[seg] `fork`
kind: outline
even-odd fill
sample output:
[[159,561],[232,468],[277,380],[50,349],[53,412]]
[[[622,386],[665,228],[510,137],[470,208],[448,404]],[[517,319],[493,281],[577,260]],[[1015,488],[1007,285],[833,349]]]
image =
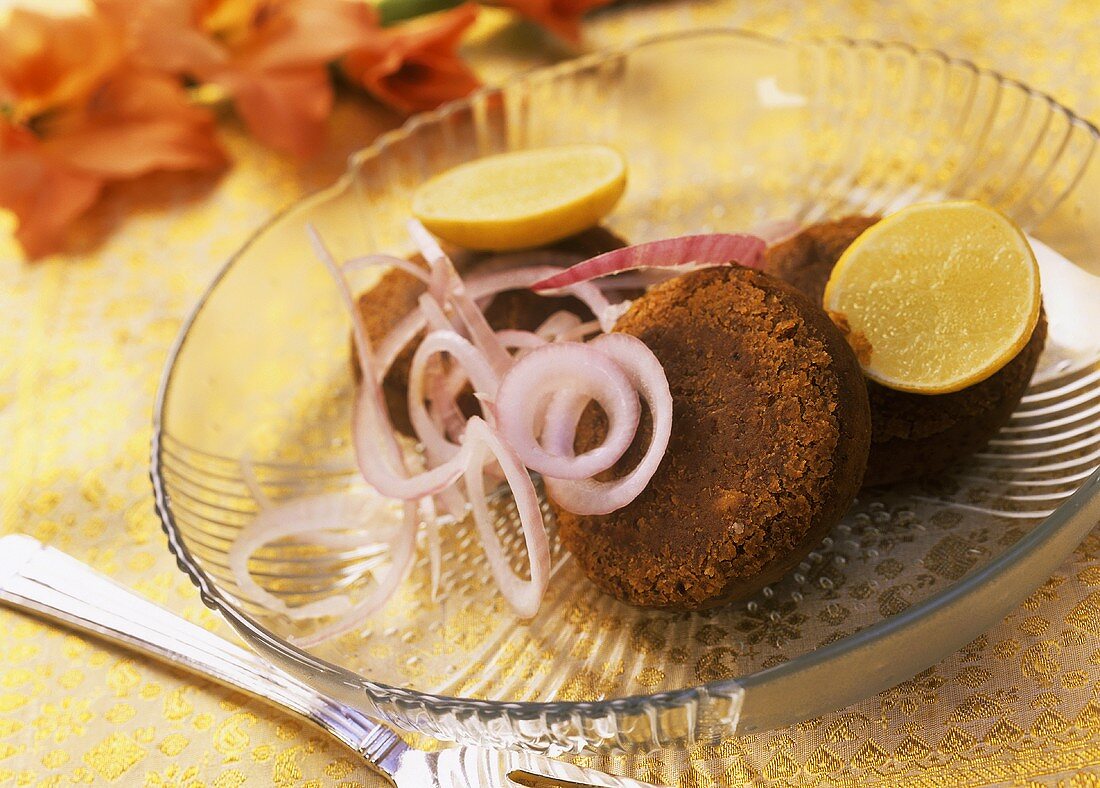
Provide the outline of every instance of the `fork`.
[[324,729],[364,758],[367,764],[398,788],[599,788],[646,788],[649,784],[604,773],[532,753],[472,746],[456,746],[436,752],[419,751],[403,741],[391,728],[319,692],[260,658],[144,599],[85,564],[30,537],[16,534],[0,537],[0,603],[37,614],[155,658],[170,665],[216,681],[291,712]]

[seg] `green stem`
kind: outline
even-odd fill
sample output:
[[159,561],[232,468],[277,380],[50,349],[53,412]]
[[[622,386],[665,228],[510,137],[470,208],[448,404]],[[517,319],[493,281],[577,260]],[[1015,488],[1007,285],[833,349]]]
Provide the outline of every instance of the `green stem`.
[[466,0],[381,0],[376,6],[381,25],[388,26],[398,22],[427,14],[445,10],[458,6]]

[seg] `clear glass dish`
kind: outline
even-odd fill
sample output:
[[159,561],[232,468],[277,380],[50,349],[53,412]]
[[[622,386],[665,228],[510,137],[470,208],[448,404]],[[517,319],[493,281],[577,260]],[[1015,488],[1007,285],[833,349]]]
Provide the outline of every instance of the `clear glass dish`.
[[[898,45],[834,40],[790,43],[720,29],[672,36],[550,67],[413,120],[355,156],[343,180],[273,219],[228,263],[197,307],[171,355],[157,403],[152,463],[158,509],[179,565],[249,644],[273,663],[348,704],[409,730],[444,739],[557,753],[593,749],[636,751],[697,742],[788,724],[836,709],[910,677],[986,630],[1042,583],[1100,518],[1100,295],[1091,272],[1100,272],[1100,182],[1096,129],[1042,93],[963,61]],[[411,191],[426,178],[469,158],[505,150],[576,141],[607,142],[625,151],[632,170],[628,192],[608,225],[634,242],[694,231],[741,229],[772,219],[812,220],[953,196],[978,198],[994,205],[1077,265],[1047,266],[1042,275],[1052,337],[1031,390],[1011,423],[986,451],[941,478],[863,496],[820,547],[787,577],[749,601],[691,616],[633,609],[597,592],[561,550],[544,608],[532,622],[516,621],[497,596],[467,522],[445,528],[444,599],[431,601],[425,553],[392,603],[353,634],[306,652],[287,641],[305,627],[264,611],[237,588],[225,558],[232,539],[257,509],[241,474],[240,458],[248,456],[266,493],[275,499],[345,488],[355,480],[347,433],[351,392],[347,321],[334,288],[308,248],[304,225],[313,222],[340,256],[409,251],[404,229]],[[261,584],[295,604],[338,592],[356,597],[371,586],[370,571],[386,560],[378,548],[280,544],[258,555],[252,565]],[[497,501],[502,530],[510,527],[508,501]]]

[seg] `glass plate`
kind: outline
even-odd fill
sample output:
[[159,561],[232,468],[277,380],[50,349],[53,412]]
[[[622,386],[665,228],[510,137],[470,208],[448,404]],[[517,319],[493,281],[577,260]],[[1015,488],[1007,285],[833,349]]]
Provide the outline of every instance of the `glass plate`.
[[[783,725],[839,708],[912,676],[989,628],[1042,583],[1100,518],[1100,326],[1098,280],[1084,270],[1100,271],[1097,130],[1044,94],[963,61],[898,45],[834,40],[790,43],[722,30],[674,35],[548,68],[418,117],[357,155],[342,181],[274,218],[229,262],[198,305],[171,355],[157,405],[152,463],[158,508],[179,565],[249,644],[280,667],[347,703],[408,730],[446,739],[559,753],[597,748],[633,751],[697,742]],[[534,621],[518,622],[497,596],[468,521],[444,527],[443,598],[431,600],[425,550],[393,601],[355,633],[306,652],[288,642],[309,627],[265,612],[236,587],[225,557],[232,540],[257,511],[239,462],[249,456],[265,493],[277,500],[356,484],[347,435],[351,394],[347,321],[333,286],[307,246],[305,224],[313,222],[339,256],[410,252],[404,228],[411,192],[425,179],[466,159],[506,150],[577,141],[607,142],[625,151],[631,167],[630,187],[608,225],[633,242],[692,232],[750,228],[766,220],[814,220],[953,196],[983,199],[1078,265],[1044,254],[1044,287],[1051,337],[1034,384],[1012,421],[984,452],[942,477],[860,497],[847,516],[798,568],[751,600],[695,615],[639,610],[597,592],[557,545],[549,594]],[[294,605],[342,592],[358,599],[387,559],[380,547],[279,543],[258,554],[251,565],[261,584]],[[522,558],[509,500],[496,500],[499,525],[519,564]]]

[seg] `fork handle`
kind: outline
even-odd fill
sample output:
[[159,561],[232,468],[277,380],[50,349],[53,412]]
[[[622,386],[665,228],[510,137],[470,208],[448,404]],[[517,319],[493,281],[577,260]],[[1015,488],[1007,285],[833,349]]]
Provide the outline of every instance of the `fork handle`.
[[362,755],[377,770],[389,778],[407,745],[389,728],[320,693],[249,652],[135,594],[83,563],[24,534],[0,537],[0,602],[30,611],[152,657],[167,664],[213,680],[294,713],[319,726]]

